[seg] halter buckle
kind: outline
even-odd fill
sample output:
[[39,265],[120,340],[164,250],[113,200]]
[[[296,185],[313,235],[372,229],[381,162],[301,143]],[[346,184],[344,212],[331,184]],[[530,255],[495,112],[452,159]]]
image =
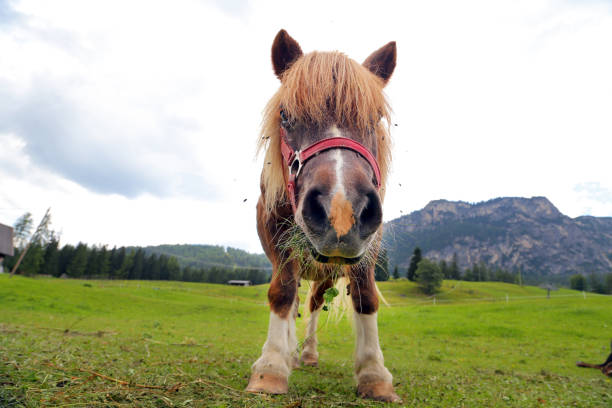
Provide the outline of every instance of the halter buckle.
[[288,168],[289,172],[289,174],[294,176],[296,180],[303,166],[302,162],[300,159],[301,151],[297,150],[299,151],[295,151],[293,161],[292,159],[291,163]]

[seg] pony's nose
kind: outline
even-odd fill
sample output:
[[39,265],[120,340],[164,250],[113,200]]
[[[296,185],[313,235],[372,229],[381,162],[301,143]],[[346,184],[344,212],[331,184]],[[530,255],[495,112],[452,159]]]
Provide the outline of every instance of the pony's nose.
[[329,227],[328,213],[324,204],[326,198],[317,188],[309,190],[304,198],[302,206],[302,216],[306,224],[314,233],[323,234]]
[[362,239],[365,239],[378,230],[382,222],[382,207],[380,199],[377,193],[372,191],[365,195],[365,203],[364,203],[358,218],[359,229],[359,233]]
[[323,193],[314,187],[306,193],[302,206],[302,216],[309,229],[314,233],[322,236],[333,231],[336,238],[341,241],[348,233],[355,234],[354,239],[359,235],[359,239],[365,239],[378,230],[382,222],[382,207],[380,198],[374,189],[369,192],[356,201],[347,199],[342,193],[336,193],[330,196]]

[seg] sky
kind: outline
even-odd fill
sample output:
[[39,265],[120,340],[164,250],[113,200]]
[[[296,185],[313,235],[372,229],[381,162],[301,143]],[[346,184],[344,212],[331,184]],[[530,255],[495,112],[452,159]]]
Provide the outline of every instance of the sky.
[[254,225],[262,158],[254,156],[262,110],[279,85],[270,64],[270,47],[275,34],[284,27],[305,51],[338,50],[360,62],[388,41],[397,41],[398,63],[386,90],[392,109],[393,165],[384,207],[385,221],[422,208],[431,200],[442,199],[478,202],[502,196],[545,196],[567,216],[612,216],[612,1],[367,1],[128,1],[0,0],[0,223],[12,225],[27,210],[38,220],[50,206],[54,226],[64,243],[84,242],[99,245],[215,244],[262,252]]

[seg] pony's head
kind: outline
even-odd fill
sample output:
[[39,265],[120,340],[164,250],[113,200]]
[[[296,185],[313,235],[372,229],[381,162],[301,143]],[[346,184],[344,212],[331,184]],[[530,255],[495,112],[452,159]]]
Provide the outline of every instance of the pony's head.
[[[272,61],[274,70],[281,83],[280,88],[266,107],[259,149],[267,149],[262,180],[265,208],[268,213],[275,211],[291,197],[286,185],[291,175],[295,176],[295,197],[294,220],[307,238],[314,256],[319,262],[342,263],[354,263],[360,260],[377,235],[382,223],[382,204],[388,166],[390,161],[389,108],[382,90],[393,73],[396,62],[396,47],[393,41],[376,51],[360,64],[338,52],[315,52],[303,54],[299,44],[282,29],[277,35],[272,46]],[[339,137],[354,140],[376,159],[368,161],[366,155],[354,149],[338,147],[322,150],[297,168],[291,169],[281,154],[281,146],[284,142],[293,152],[299,152],[321,140]],[[380,171],[380,179],[376,175],[376,165]]]

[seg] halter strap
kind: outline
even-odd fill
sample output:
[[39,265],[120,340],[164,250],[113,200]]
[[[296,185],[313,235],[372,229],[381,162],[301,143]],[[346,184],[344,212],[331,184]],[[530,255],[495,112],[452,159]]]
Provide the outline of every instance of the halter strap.
[[341,137],[334,137],[323,139],[313,143],[302,150],[295,151],[288,143],[286,130],[280,126],[281,146],[281,152],[288,169],[287,190],[294,215],[297,208],[295,190],[298,176],[306,161],[323,151],[331,149],[339,148],[351,150],[362,156],[370,165],[374,173],[376,184],[376,189],[379,190],[381,186],[381,176],[379,166],[375,157],[367,148],[358,142],[349,138]]

